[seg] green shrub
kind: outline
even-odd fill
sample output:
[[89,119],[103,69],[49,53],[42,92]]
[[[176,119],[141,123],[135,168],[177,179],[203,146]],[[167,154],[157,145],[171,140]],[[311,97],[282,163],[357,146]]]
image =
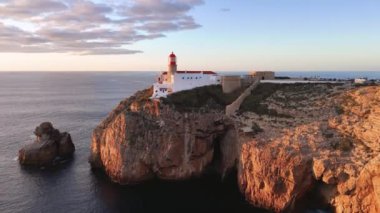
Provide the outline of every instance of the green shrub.
[[325,138],[332,138],[334,135],[335,134],[330,131],[325,131],[323,132],[322,133]]
[[256,113],[260,115],[264,114],[268,114],[268,106],[261,103],[269,97],[279,89],[284,87],[284,85],[277,84],[263,83],[264,84],[259,84],[257,88],[252,91],[252,94],[247,97],[243,102],[241,106],[240,110],[244,112],[247,111],[251,111]]
[[342,106],[335,106],[335,112],[339,115],[340,115],[344,113],[344,110]]
[[252,122],[252,133],[255,134],[262,132],[263,132],[263,130],[256,122]]
[[347,137],[342,137],[344,138],[340,138],[339,140],[332,143],[332,146],[334,149],[346,152],[350,151],[353,147],[353,141],[352,139]]
[[173,106],[180,111],[188,111],[199,110],[199,108],[204,108],[224,110],[225,107],[235,101],[246,88],[242,88],[238,90],[228,94],[223,93],[222,86],[220,85],[210,85],[212,86],[207,86],[195,88],[191,90],[187,90],[174,93],[170,95],[166,98],[162,98],[163,103],[168,105]]
[[338,149],[342,151],[350,151],[352,149],[353,145],[353,143],[351,139],[347,138],[343,138],[340,142],[338,146]]

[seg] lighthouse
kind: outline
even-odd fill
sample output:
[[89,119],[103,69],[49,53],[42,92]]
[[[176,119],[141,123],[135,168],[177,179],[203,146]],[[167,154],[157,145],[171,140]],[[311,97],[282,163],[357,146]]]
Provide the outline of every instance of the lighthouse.
[[177,71],[177,58],[173,51],[168,58],[168,67],[167,71],[163,71],[157,79],[157,82],[153,84],[153,93],[152,98],[157,99],[155,98],[165,97],[170,94],[181,91],[185,90],[189,90],[194,88],[199,87],[210,85],[220,84],[220,76],[216,73],[212,71]]
[[168,62],[168,75],[171,83],[173,83],[173,79],[176,72],[177,72],[177,67],[176,56],[173,52],[169,55]]

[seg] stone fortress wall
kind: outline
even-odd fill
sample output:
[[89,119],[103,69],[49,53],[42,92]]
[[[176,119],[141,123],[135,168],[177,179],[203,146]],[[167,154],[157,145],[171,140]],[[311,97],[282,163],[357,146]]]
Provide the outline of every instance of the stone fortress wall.
[[241,88],[242,87],[242,83],[241,76],[222,76],[222,85],[223,93],[230,93],[236,90]]
[[264,80],[274,80],[275,78],[275,73],[271,71],[253,71],[246,75],[240,75],[222,76],[221,79],[222,88],[224,93],[230,93],[235,91],[241,88],[247,87],[252,84],[255,80],[255,79]]
[[275,78],[275,73],[272,71],[253,71],[249,73],[249,75],[254,77],[255,78],[262,80],[274,80]]

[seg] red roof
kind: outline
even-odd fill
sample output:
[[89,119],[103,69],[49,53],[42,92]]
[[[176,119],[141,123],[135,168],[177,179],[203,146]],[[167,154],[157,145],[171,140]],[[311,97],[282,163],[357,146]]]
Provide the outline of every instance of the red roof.
[[212,71],[203,71],[204,74],[218,74]]
[[171,57],[176,57],[176,56],[173,52],[168,56]]
[[[202,74],[200,73],[214,75],[218,74],[212,71],[177,71],[177,73],[184,74]],[[169,74],[167,73],[169,72],[165,71],[161,73],[164,75]]]
[[212,71],[177,71],[177,73],[190,74],[201,74],[201,73],[206,74],[210,74],[214,75],[212,74],[218,74]]

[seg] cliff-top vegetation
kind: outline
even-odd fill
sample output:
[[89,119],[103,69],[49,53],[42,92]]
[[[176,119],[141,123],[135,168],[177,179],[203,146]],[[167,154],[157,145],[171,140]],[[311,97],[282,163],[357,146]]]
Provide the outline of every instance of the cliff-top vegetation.
[[166,98],[162,98],[163,103],[169,105],[173,107],[179,111],[194,111],[201,110],[210,111],[214,110],[221,111],[225,109],[225,106],[230,104],[243,92],[245,88],[240,89],[228,94],[223,93],[221,85],[210,85],[212,86],[207,86],[195,88],[191,90],[187,90],[178,92],[170,95]]

